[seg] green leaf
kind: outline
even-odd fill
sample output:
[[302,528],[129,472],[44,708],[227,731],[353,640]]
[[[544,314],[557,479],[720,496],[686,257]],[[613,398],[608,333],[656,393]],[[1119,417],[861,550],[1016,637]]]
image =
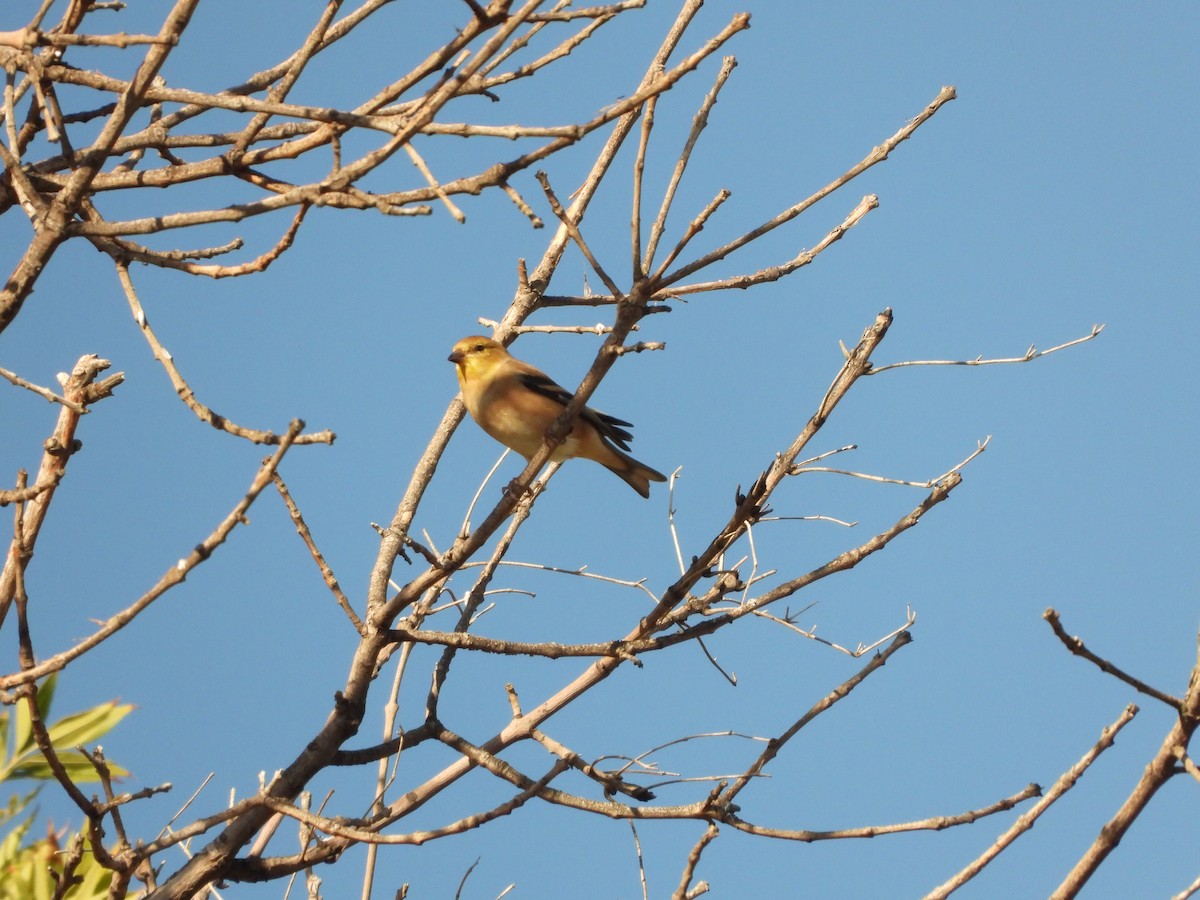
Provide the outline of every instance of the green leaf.
[[[14,756],[19,756],[23,754],[33,746],[31,720],[29,715],[27,702],[23,698],[16,705],[15,740],[13,750]],[[47,721],[52,700],[56,690],[57,678],[57,673],[48,676],[41,685],[37,686],[37,707],[39,711],[39,716],[43,722]]]
[[[58,752],[59,760],[71,780],[77,783],[95,783],[100,779],[93,765],[81,752],[73,750],[67,750]],[[39,753],[34,753],[14,768],[12,777],[51,780],[55,777],[53,771],[45,758]],[[127,777],[130,773],[122,767],[112,763],[107,763],[111,774],[115,778]]]
[[86,710],[66,716],[49,727],[48,731],[51,741],[55,749],[73,747],[96,740],[111,730],[133,709],[132,705],[111,701]]
[[86,866],[82,863],[77,873],[83,875],[83,881],[69,894],[70,900],[106,900],[113,873],[93,862]]
[[13,862],[21,855],[21,842],[32,823],[32,816],[16,826],[0,842],[0,870],[8,871]]
[[[98,776],[91,764],[74,747],[96,740],[106,734],[133,709],[132,705],[111,701],[87,710],[69,715],[49,726],[48,733],[52,744],[72,779],[87,783],[98,782]],[[27,778],[50,780],[54,778],[51,768],[30,738],[27,707],[17,706],[18,730],[24,729],[26,734],[22,748],[0,768],[0,782],[10,778]],[[108,768],[114,777],[127,777],[129,771],[111,761]]]
[[34,799],[41,788],[39,787],[23,796],[15,795],[10,798],[4,809],[0,810],[0,825],[6,824],[14,819],[22,813]]
[[[62,874],[62,852],[81,839],[78,833],[64,840],[62,835],[54,841],[43,838],[23,847],[19,845],[29,826],[28,822],[10,832],[0,843],[0,900],[50,900],[55,894],[56,886],[52,871]],[[98,864],[90,850],[85,850],[73,874],[81,880],[66,894],[70,900],[105,900],[113,874]]]
[[40,718],[44,721],[48,721],[51,704],[56,691],[57,681],[57,673],[53,673],[37,686],[37,704]]
[[13,713],[11,707],[0,716],[0,783],[8,777],[8,773],[13,757],[9,753],[9,744],[8,739]]
[[13,751],[14,757],[18,757],[27,752],[32,745],[31,722],[26,701],[22,697],[16,704],[13,710],[15,714],[15,721]]

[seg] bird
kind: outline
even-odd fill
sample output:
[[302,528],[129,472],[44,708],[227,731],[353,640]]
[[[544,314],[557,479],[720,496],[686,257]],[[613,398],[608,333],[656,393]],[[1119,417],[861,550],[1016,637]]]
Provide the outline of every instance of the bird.
[[[543,444],[546,431],[566,407],[573,395],[537,368],[512,356],[502,344],[485,336],[468,336],[457,342],[448,358],[454,365],[466,408],[476,423],[492,438],[530,460]],[[559,462],[573,458],[586,458],[601,464],[620,477],[644,498],[649,498],[650,482],[666,482],[666,476],[628,455],[631,423],[585,406],[580,412],[569,433],[551,454],[550,461]]]

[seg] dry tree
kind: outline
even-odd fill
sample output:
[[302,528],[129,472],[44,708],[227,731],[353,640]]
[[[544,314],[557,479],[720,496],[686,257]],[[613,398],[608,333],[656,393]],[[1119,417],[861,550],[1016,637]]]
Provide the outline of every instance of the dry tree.
[[[28,215],[33,234],[0,295],[0,331],[14,321],[61,244],[84,240],[108,256],[139,328],[182,400],[204,424],[270,448],[250,487],[218,525],[141,596],[66,649],[40,654],[28,621],[25,577],[41,527],[74,450],[79,419],[120,385],[103,358],[84,357],[55,392],[4,369],[0,375],[62,406],[38,474],[0,497],[17,508],[14,535],[0,582],[0,625],[15,607],[20,658],[0,682],[5,703],[25,703],[51,768],[56,754],[38,714],[38,683],[114,636],[212,556],[265,493],[277,492],[356,640],[343,684],[318,731],[254,795],[169,824],[153,839],[126,833],[120,810],[159,789],[117,795],[96,756],[107,799],[87,798],[60,765],[54,774],[88,821],[89,848],[113,876],[111,894],[118,897],[140,880],[154,898],[191,897],[215,884],[306,877],[316,891],[318,869],[359,844],[367,847],[363,894],[370,895],[379,847],[420,844],[483,827],[533,801],[629,822],[690,819],[701,826],[673,896],[694,898],[708,888],[696,875],[705,851],[726,828],[765,838],[806,842],[948,828],[1026,804],[1043,791],[1032,784],[982,807],[914,821],[819,832],[758,821],[741,796],[808,723],[842,701],[909,643],[913,615],[878,639],[848,649],[823,638],[782,607],[800,592],[888,547],[950,496],[986,440],[946,472],[915,482],[836,467],[814,440],[849,392],[865,379],[914,365],[1021,364],[1098,336],[1101,328],[1059,346],[1006,359],[872,361],[893,320],[888,308],[869,322],[788,442],[733,499],[726,520],[698,543],[682,539],[670,518],[679,575],[661,585],[536,563],[533,569],[604,581],[644,594],[648,603],[617,631],[583,643],[493,637],[480,622],[489,592],[512,566],[511,546],[558,467],[547,462],[601,381],[626,354],[663,350],[663,341],[630,341],[644,319],[668,312],[691,295],[756,287],[793,275],[835,244],[878,206],[875,196],[852,198],[814,246],[768,266],[722,275],[751,246],[884,161],[956,96],[945,86],[915,116],[836,179],[705,252],[692,250],[696,235],[713,228],[730,191],[722,187],[679,228],[668,227],[692,154],[736,62],[719,55],[750,18],[736,14],[689,52],[681,50],[701,4],[686,0],[637,84],[613,105],[565,126],[521,126],[448,121],[466,98],[494,97],[516,82],[547,82],[590,37],[642,4],[634,0],[576,8],[565,2],[465,2],[462,28],[408,71],[398,72],[350,109],[290,102],[310,63],[358,35],[388,3],[326,4],[298,47],[285,59],[218,93],[171,86],[159,75],[171,53],[183,43],[198,0],[177,0],[156,34],[104,33],[99,25],[120,3],[46,0],[26,27],[0,34],[5,69],[2,213]],[[603,344],[542,446],[490,508],[480,487],[453,542],[439,550],[414,525],[442,456],[465,416],[461,400],[452,401],[416,466],[391,520],[378,527],[378,552],[359,598],[344,591],[280,471],[295,445],[329,443],[334,435],[294,421],[283,434],[235,423],[201,401],[148,322],[131,268],[135,263],[211,279],[258,274],[289,250],[313,206],[397,216],[428,215],[437,205],[461,219],[456,197],[501,192],[537,227],[536,206],[554,216],[543,256],[531,266],[520,260],[515,296],[500,320],[482,320],[505,345],[528,333],[596,333]],[[703,641],[752,621],[767,622],[865,661],[858,673],[827,690],[776,734],[758,737],[754,753],[729,752],[733,774],[671,779],[635,748],[591,759],[553,732],[553,716],[603,685],[613,671],[692,644],[729,678]],[[782,572],[757,558],[754,529],[783,517],[769,508],[781,483],[816,472],[916,487],[923,497],[888,526],[808,569]],[[504,726],[475,741],[441,700],[466,654],[582,660],[554,691],[533,700],[508,687],[511,714]],[[645,174],[658,106],[671,88],[707,64],[717,70],[685,136],[662,194],[652,199]],[[589,213],[600,188],[625,177],[619,161],[631,162],[629,259],[605,259],[589,245]],[[1121,819],[1125,828],[1163,779],[1192,765],[1184,752],[1197,723],[1198,679],[1183,699],[1156,692],[1104,662],[1103,666],[1180,711],[1181,722]],[[272,244],[235,263],[242,241],[187,250],[174,234],[276,213],[291,217]],[[414,828],[412,815],[475,772],[507,784],[508,798],[429,828]],[[1133,714],[1132,708],[981,857],[930,895],[944,896],[976,874],[1063,793]],[[554,155],[598,131],[604,137],[585,178],[565,195],[550,173]],[[371,793],[313,806],[308,791],[343,766],[376,771]],[[451,136],[487,145],[486,165],[440,176],[436,141]],[[141,54],[133,76],[119,78],[68,61],[85,46]],[[209,182],[238,193],[236,202],[195,210],[173,208],[173,187]],[[550,291],[567,254],[577,253],[603,290],[578,293]],[[1061,896],[1072,896],[1120,837],[1115,822],[1063,886]],[[399,153],[409,158],[424,183],[381,190],[364,187],[390,175],[386,162]],[[607,320],[594,328],[531,319],[600,308]],[[359,734],[373,707],[385,709],[383,741],[364,744]],[[674,779],[692,793],[683,803],[657,803],[655,791]],[[279,850],[272,842],[287,821],[300,832],[300,851]],[[428,678],[424,703],[400,703],[401,684]],[[426,752],[448,764],[398,768],[398,761]],[[503,158],[488,138],[517,143],[517,155]],[[518,746],[539,750],[518,765],[509,751]],[[1073,652],[1088,652],[1047,615]],[[105,215],[105,208],[142,209],[126,219]],[[718,730],[676,741],[730,737]]]

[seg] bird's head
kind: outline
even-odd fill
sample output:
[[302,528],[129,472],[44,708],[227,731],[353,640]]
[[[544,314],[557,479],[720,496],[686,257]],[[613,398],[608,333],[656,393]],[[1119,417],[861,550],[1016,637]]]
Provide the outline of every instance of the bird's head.
[[458,341],[447,359],[455,364],[461,376],[470,373],[484,373],[508,356],[508,351],[498,342],[485,336],[469,336]]

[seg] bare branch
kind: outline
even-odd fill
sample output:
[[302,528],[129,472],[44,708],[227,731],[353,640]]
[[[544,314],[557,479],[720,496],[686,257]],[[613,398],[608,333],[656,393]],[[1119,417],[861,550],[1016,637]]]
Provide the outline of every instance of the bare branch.
[[678,885],[672,896],[672,900],[681,900],[702,895],[708,890],[707,884],[703,882],[699,883],[694,890],[688,890],[696,868],[699,863],[702,852],[720,833],[716,823],[710,821],[704,833],[697,841],[690,850]]
[[68,224],[77,211],[108,152],[139,108],[146,91],[163,64],[174,41],[186,26],[199,0],[178,0],[164,21],[158,36],[160,40],[150,48],[126,90],[119,97],[114,111],[86,155],[65,186],[57,195],[42,219],[39,230],[0,293],[0,331],[4,330],[16,316],[42,270],[68,233]]
[[1138,712],[1137,707],[1129,705],[1113,724],[1105,728],[1100,739],[1078,762],[1064,773],[1033,807],[1027,811],[979,857],[958,873],[925,896],[924,900],[942,900],[974,877],[989,863],[1021,835],[1030,830],[1041,815],[1067,791],[1071,789],[1086,770],[1102,752],[1112,746],[1118,733]]
[[[727,56],[723,60],[713,86],[704,99],[694,118],[689,135],[679,156],[651,230],[644,257],[645,275],[653,263],[659,242],[664,234],[666,220],[674,200],[677,190],[697,142],[703,131],[707,127],[709,114],[716,103],[720,92],[737,64],[735,57]],[[661,263],[655,276],[657,281],[662,275],[694,235],[702,229],[702,224],[729,195],[728,191],[722,191],[706,211],[694,221],[676,247]]]
[[70,375],[59,375],[64,398],[72,402],[60,410],[53,433],[43,444],[43,452],[32,495],[21,485],[15,500],[26,504],[20,511],[20,525],[14,530],[13,545],[17,550],[6,557],[0,576],[0,626],[4,621],[16,592],[17,580],[32,556],[38,537],[57,487],[65,473],[69,458],[83,446],[75,437],[82,413],[76,410],[110,396],[125,374],[117,373],[101,379],[100,374],[110,367],[109,361],[89,354],[80,358]]
[[792,622],[790,616],[781,618],[760,610],[755,611],[755,615],[776,623],[797,633],[804,637],[818,642],[854,658],[858,658],[875,649],[913,626],[916,621],[916,614],[910,607],[907,611],[905,624],[868,645],[864,645],[860,642],[853,651],[817,635],[815,626],[808,630],[801,629]]
[[643,900],[648,900],[649,895],[645,872],[645,868],[640,840],[638,837],[635,822],[630,818],[629,823],[634,842],[638,866],[639,878],[642,890]]
[[[536,799],[576,811],[630,821],[647,896],[639,821],[700,820],[707,826],[690,851],[674,897],[696,897],[709,888],[694,881],[703,852],[724,824],[752,834],[791,840],[850,838],[963,824],[1031,797],[1037,787],[982,809],[914,822],[821,832],[774,829],[741,818],[735,799],[810,721],[842,700],[908,642],[915,615],[870,646],[842,647],[767,609],[830,575],[849,570],[914,526],[961,483],[961,471],[988,443],[939,477],[918,483],[820,466],[839,449],[812,456],[811,443],[861,376],[912,363],[876,368],[871,361],[893,320],[887,308],[867,327],[787,446],[737,486],[726,520],[687,551],[676,527],[673,472],[667,518],[680,573],[661,586],[572,568],[507,560],[515,538],[559,464],[550,461],[617,358],[666,346],[632,337],[644,317],[672,310],[672,298],[775,281],[807,265],[878,205],[869,194],[811,248],[778,265],[728,277],[709,267],[788,221],[887,156],[955,95],[948,87],[915,119],[824,189],[695,260],[684,256],[731,194],[722,189],[672,236],[667,231],[687,167],[735,61],[726,56],[698,109],[649,226],[642,216],[643,182],[656,110],[671,89],[749,25],[745,14],[729,19],[695,50],[677,55],[702,0],[680,0],[678,16],[636,86],[624,85],[618,102],[565,124],[490,124],[450,119],[568,57],[617,15],[643,2],[624,0],[576,10],[568,0],[466,0],[457,7],[463,26],[439,39],[420,61],[350,109],[306,105],[299,80],[317,69],[318,56],[386,6],[389,0],[322,3],[295,53],[221,92],[169,87],[156,76],[171,45],[178,43],[196,0],[177,0],[159,35],[100,34],[81,23],[105,3],[68,1],[59,25],[42,27],[54,0],[45,0],[26,29],[0,34],[0,61],[6,69],[0,158],[8,169],[0,210],[30,217],[34,237],[0,298],[0,331],[11,320],[60,243],[81,236],[113,259],[135,321],[179,396],[200,420],[238,437],[277,446],[232,512],[148,591],[72,647],[39,661],[29,634],[24,578],[39,523],[76,441],[57,435],[33,487],[24,472],[0,502],[15,502],[17,523],[0,589],[18,607],[20,670],[0,678],[0,699],[36,700],[36,679],[64,668],[121,629],[211,556],[270,482],[275,484],[329,591],[357,632],[345,679],[321,725],[273,777],[261,773],[255,794],[175,830],[175,818],[150,844],[126,837],[121,806],[154,790],[116,796],[100,755],[92,756],[104,788],[103,801],[83,797],[60,763],[62,785],[88,817],[93,853],[113,873],[111,893],[126,893],[135,873],[157,897],[174,900],[210,891],[215,883],[303,876],[310,895],[321,889],[313,869],[359,843],[369,845],[362,895],[371,895],[377,846],[421,844],[482,826]],[[214,279],[261,272],[293,247],[310,207],[363,210],[389,216],[428,215],[437,202],[462,222],[461,196],[499,187],[535,228],[543,224],[514,184],[514,176],[603,128],[609,133],[577,191],[538,176],[557,222],[533,269],[520,260],[513,301],[499,320],[481,320],[504,345],[529,332],[595,334],[601,339],[586,374],[535,452],[493,505],[486,477],[451,542],[440,537],[442,513],[418,524],[416,513],[464,407],[452,400],[380,538],[359,617],[323,555],[278,469],[292,443],[333,442],[332,432],[304,434],[298,420],[283,435],[236,425],[201,403],[148,322],[128,269],[133,261]],[[547,721],[643,654],[694,641],[732,684],[704,643],[707,636],[753,614],[853,656],[876,655],[774,739],[758,738],[749,764],[675,773],[650,755],[669,744],[734,732],[689,735],[632,758],[620,751],[589,760],[548,733]],[[788,518],[839,519],[773,515],[768,506],[785,478],[813,470],[918,487],[927,493],[911,511],[805,573],[772,569],[756,524]],[[518,640],[476,633],[495,593],[526,591],[496,580],[515,567],[591,579],[641,592],[621,624],[588,643]],[[447,727],[469,659],[455,664],[459,651],[587,659],[548,691],[531,698],[506,685],[511,716],[469,741]],[[605,223],[583,218],[641,116],[633,167],[630,272],[593,252]],[[474,807],[443,826],[392,834],[398,823],[479,769],[507,783],[504,803]],[[245,244],[226,235],[164,250],[129,237],[252,217],[291,210],[248,262],[225,265]],[[129,81],[59,61],[63,48],[147,46]],[[575,297],[545,294],[573,242],[608,293]],[[515,158],[475,160],[456,170],[436,153],[450,137],[521,141]],[[355,779],[369,787],[334,810],[312,803],[313,782],[330,768],[372,764]],[[611,321],[588,325],[527,324],[535,312],[551,306],[611,306]],[[79,417],[110,381],[59,396],[0,372]],[[161,188],[187,184],[206,208],[156,208]],[[157,886],[152,855],[175,846],[188,860]],[[652,805],[659,784],[687,785],[691,803]],[[1183,743],[1171,746],[1169,773],[1196,771]],[[298,824],[299,848],[280,854],[276,838],[289,820]],[[353,745],[372,711],[383,710],[370,747]],[[430,659],[428,690],[413,692],[410,666]],[[123,219],[105,219],[95,198],[110,190]],[[116,848],[103,843],[103,817],[116,827]],[[82,843],[65,857],[69,875],[84,857]],[[390,696],[380,676],[397,652]],[[1021,358],[970,363],[1029,361],[1090,337]],[[587,795],[555,781],[569,772]],[[95,98],[63,112],[61,99]],[[417,171],[394,163],[401,150]],[[472,523],[484,497],[491,510]]]
[[640,801],[647,802],[655,798],[654,793],[646,788],[623,780],[611,774],[600,770],[588,763],[577,753],[540,731],[535,729],[531,734],[532,738],[565,763],[602,786],[606,793],[620,793]]
[[[694,563],[679,581],[664,592],[650,617],[642,621],[637,629],[623,639],[586,644],[563,644],[555,642],[526,642],[484,637],[476,634],[418,631],[399,624],[387,632],[389,642],[417,642],[498,654],[527,655],[557,658],[576,656],[602,657],[594,666],[623,661],[636,661],[637,656],[710,634],[743,617],[752,614],[832,574],[851,569],[869,555],[879,551],[899,535],[916,525],[925,512],[944,500],[961,481],[961,476],[955,475],[936,487],[921,504],[886,530],[804,575],[789,580],[758,597],[708,617],[679,633],[650,636],[655,631],[662,631],[683,623],[698,610],[706,609],[737,582],[721,579],[707,592],[669,614],[660,611],[682,593],[680,584],[700,577],[692,571],[699,563]],[[649,620],[657,614],[661,615],[653,627]]]
[[41,396],[50,402],[58,403],[81,415],[90,412],[83,405],[67,399],[54,393],[48,389],[27,381],[9,370],[0,367],[0,376],[6,379],[16,386],[25,388]]
[[916,117],[897,133],[877,147],[860,162],[842,175],[809,197],[784,211],[765,223],[672,273],[667,279],[668,283],[677,282],[721,259],[796,217],[819,201],[878,163],[883,162],[898,145],[907,139],[945,104],[956,97],[954,86],[943,87],[935,99]]
[[1172,895],[1171,900],[1187,900],[1200,892],[1200,875],[1189,886],[1179,893]]
[[[908,632],[900,632],[883,651],[875,655],[860,671],[840,685],[813,706],[777,738],[771,741],[755,760],[734,783],[722,791],[720,796],[723,804],[728,807],[741,791],[756,777],[762,773],[765,768],[797,733],[818,716],[846,697],[873,673],[884,666],[892,655],[913,640]],[[742,826],[734,823],[736,828]]]
[[172,45],[177,43],[177,36],[134,35],[123,33],[104,35],[94,35],[46,32],[27,28],[16,31],[0,32],[0,45],[26,50],[39,46],[65,47],[70,46],[111,46],[123,49],[135,45],[168,43]]
[[336,577],[312,538],[311,532],[282,478],[277,471],[272,473],[272,480],[284,501],[297,533],[305,544],[318,568],[326,585],[345,614],[361,637],[365,631],[364,625],[355,612],[349,600],[344,594]]
[[893,369],[916,366],[975,366],[1022,363],[1032,361],[1073,346],[1087,342],[1097,337],[1104,330],[1105,324],[1093,324],[1091,332],[1087,335],[1040,351],[1031,345],[1025,353],[1019,357],[984,359],[982,356],[972,360],[933,360],[897,362],[873,368],[869,374],[875,375]]
[[554,213],[585,257],[595,273],[603,281],[611,296],[615,298],[622,298],[624,294],[605,271],[588,246],[578,228],[577,223],[570,218],[552,189],[547,174],[540,171],[535,174],[541,185]]
[[1100,657],[1090,651],[1079,637],[1069,636],[1062,627],[1058,612],[1052,608],[1048,608],[1043,615],[1057,637],[1070,652],[1093,663],[1102,671],[1113,676],[1129,685],[1139,692],[1158,700],[1177,711],[1181,711],[1184,703],[1183,699],[1162,692],[1125,672],[1107,660]]
[[[554,334],[594,334],[600,336],[611,333],[614,327],[601,323],[589,326],[548,325],[540,326],[516,326],[511,329],[511,333],[519,335],[529,333]],[[500,322],[484,317],[478,317],[477,322],[485,327],[496,329],[500,327]],[[631,330],[636,331],[640,330],[640,325],[634,325]],[[666,307],[657,307],[657,309],[669,309]]]
[[932,830],[938,831],[975,822],[982,818],[1012,809],[1021,803],[1039,794],[1041,789],[1036,785],[1030,785],[1023,790],[1009,797],[1004,798],[988,806],[954,815],[933,817],[912,822],[825,831],[788,830],[763,827],[746,822],[736,816],[731,816],[723,821],[740,831],[760,836],[804,842],[831,840],[873,838],[882,835]]
[[243,245],[242,239],[236,239],[221,247],[196,250],[154,251],[127,240],[116,238],[91,238],[95,245],[109,253],[113,247],[117,252],[112,254],[116,258],[124,258],[161,267],[175,269],[193,275],[210,277],[215,279],[240,276],[262,272],[291,247],[310,206],[302,203],[298,207],[291,223],[274,247],[250,261],[233,266],[201,265],[187,261],[196,258],[210,258],[240,249]]
[[377,823],[371,823],[371,828],[357,827],[311,814],[275,798],[264,798],[263,803],[272,809],[334,837],[347,839],[352,842],[385,845],[420,845],[433,840],[458,834],[471,830],[497,818],[507,815],[524,805],[529,799],[540,794],[548,784],[570,767],[561,760],[556,760],[546,774],[536,781],[532,781],[510,800],[486,812],[467,816],[439,828],[405,834],[395,834],[383,835],[373,830]]
[[977,448],[963,460],[953,467],[940,475],[922,482],[898,479],[835,468],[813,466],[809,464],[812,460],[797,464],[790,469],[790,474],[797,475],[820,472],[844,475],[869,481],[928,489],[961,471],[968,464],[985,451],[992,437],[988,435],[984,440],[977,443]]
[[868,195],[849,213],[842,223],[834,228],[811,249],[803,251],[784,265],[768,267],[746,275],[740,275],[713,281],[687,284],[676,287],[668,287],[680,279],[680,272],[687,270],[695,271],[694,266],[685,266],[683,270],[664,277],[660,282],[666,286],[657,293],[656,299],[667,299],[696,293],[732,289],[744,290],[756,285],[776,281],[813,262],[820,253],[839,240],[864,217],[879,206],[876,195]]
[[1174,747],[1173,753],[1185,772],[1189,774],[1200,783],[1200,767],[1188,756],[1186,748],[1182,747]]
[[1198,637],[1197,660],[1192,669],[1188,690],[1178,708],[1178,716],[1153,758],[1146,766],[1137,784],[1121,806],[1101,828],[1098,836],[1051,896],[1053,900],[1075,897],[1111,852],[1115,849],[1131,826],[1145,809],[1157,791],[1174,775],[1178,773],[1176,753],[1178,748],[1187,747],[1200,724],[1200,637]]
[[[200,402],[176,366],[172,355],[161,343],[152,329],[138,297],[130,276],[127,262],[116,260],[116,271],[135,320],[154,353],[155,357],[163,366],[181,400],[204,422],[216,429],[261,444],[280,445],[285,438],[272,432],[246,428],[231,421]],[[325,431],[296,436],[290,441],[297,444],[332,443],[336,436],[330,431]]]
[[148,592],[128,607],[110,618],[93,634],[67,650],[54,655],[19,673],[0,677],[0,690],[8,690],[18,686],[31,683],[53,672],[58,671],[127,625],[148,606],[173,587],[183,582],[191,571],[211,557],[212,553],[221,545],[236,526],[246,522],[245,514],[263,489],[270,484],[272,475],[303,428],[303,422],[296,419],[282,437],[273,456],[264,461],[247,492],[220,524],[185,557],[172,566]]
[[[61,475],[57,478],[45,483],[39,483],[29,486],[23,486],[13,490],[0,490],[0,508],[13,503],[23,503],[33,499],[44,492],[51,489],[57,485],[61,479]],[[19,470],[19,481],[25,485],[27,473],[23,470]]]
[[[868,556],[882,549],[898,536],[916,525],[928,511],[948,498],[950,494],[961,482],[961,476],[955,474],[934,488],[918,506],[891,526],[857,547],[848,550],[821,566],[801,576],[788,580],[757,597],[746,601],[732,610],[725,610],[689,628],[689,632],[704,634],[724,626],[727,622],[752,614],[768,605],[790,596],[809,585],[832,574],[851,569]],[[662,619],[664,625],[686,621],[694,612],[703,610],[720,599],[721,591],[718,585]]]

